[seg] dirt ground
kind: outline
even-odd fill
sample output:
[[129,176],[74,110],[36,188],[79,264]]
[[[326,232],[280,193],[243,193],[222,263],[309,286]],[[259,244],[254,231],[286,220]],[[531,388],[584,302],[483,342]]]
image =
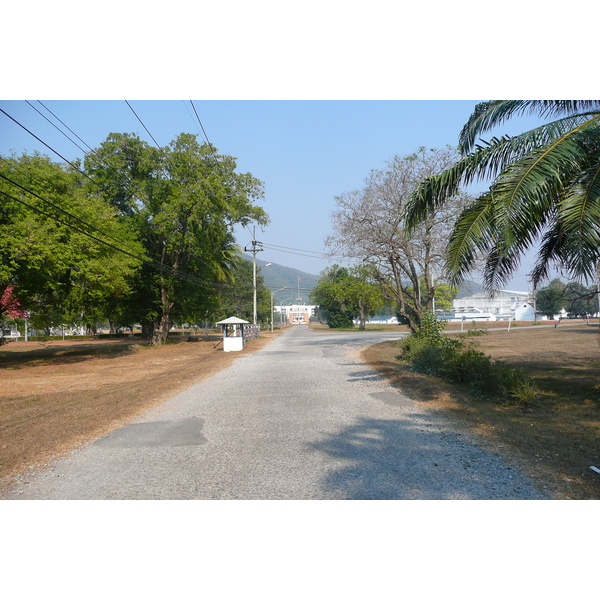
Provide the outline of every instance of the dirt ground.
[[540,478],[557,498],[584,499],[600,499],[600,475],[592,470],[590,466],[600,467],[600,336],[597,324],[586,326],[585,322],[575,326],[562,323],[559,327],[540,327],[524,329],[525,324],[512,328],[510,332],[496,328],[485,336],[476,338],[480,349],[494,358],[524,368],[533,377],[540,392],[536,404],[525,408],[500,406],[492,402],[473,398],[459,388],[414,372],[395,359],[399,352],[396,343],[385,343],[372,346],[363,353],[363,358],[388,378],[406,394],[436,410],[440,410],[467,423],[508,456],[512,456],[534,476]]
[[183,341],[154,348],[134,340],[73,340],[42,342],[12,342],[0,348],[0,488],[7,486],[15,475],[103,435],[163,400],[230,365],[236,358],[259,349],[278,335],[278,331],[261,333],[261,338],[249,341],[241,352],[225,352],[217,345],[222,338],[216,335],[194,342]]

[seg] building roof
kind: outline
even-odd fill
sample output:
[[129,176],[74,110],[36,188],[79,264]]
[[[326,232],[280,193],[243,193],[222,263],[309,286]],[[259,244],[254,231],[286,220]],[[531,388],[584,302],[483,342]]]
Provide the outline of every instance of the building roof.
[[230,317],[226,319],[218,322],[216,325],[231,324],[249,324],[249,321],[244,320],[236,317]]

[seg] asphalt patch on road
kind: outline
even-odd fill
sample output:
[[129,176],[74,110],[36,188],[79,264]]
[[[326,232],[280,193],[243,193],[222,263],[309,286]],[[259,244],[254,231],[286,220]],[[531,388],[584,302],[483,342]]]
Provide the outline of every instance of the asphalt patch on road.
[[96,442],[98,446],[117,448],[157,447],[164,446],[170,447],[193,446],[204,444],[208,440],[201,434],[205,420],[193,417],[189,418],[171,421],[164,421],[132,424],[122,427]]
[[400,394],[393,392],[378,392],[376,393],[371,393],[370,396],[376,399],[382,400],[385,404],[395,406],[402,407],[406,406],[402,396]]

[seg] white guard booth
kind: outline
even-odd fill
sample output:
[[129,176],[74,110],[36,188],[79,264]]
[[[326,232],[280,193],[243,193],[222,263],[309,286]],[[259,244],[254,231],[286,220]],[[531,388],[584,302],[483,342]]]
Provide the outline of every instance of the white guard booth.
[[216,324],[221,326],[223,331],[223,349],[225,352],[234,351],[241,351],[244,347],[244,325],[250,324],[249,322],[236,317],[231,317],[216,323]]

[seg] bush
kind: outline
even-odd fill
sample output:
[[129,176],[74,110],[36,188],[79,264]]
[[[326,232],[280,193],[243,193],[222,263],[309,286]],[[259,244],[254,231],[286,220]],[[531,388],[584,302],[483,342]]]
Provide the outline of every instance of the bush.
[[345,313],[337,312],[332,314],[328,315],[327,324],[330,328],[353,328],[354,326],[352,317]]
[[527,375],[524,370],[496,361],[476,348],[476,342],[470,338],[480,335],[478,331],[454,339],[442,334],[445,324],[431,316],[423,321],[423,325],[418,332],[403,339],[400,343],[401,353],[397,359],[409,363],[415,371],[439,377],[451,383],[467,386],[472,393],[480,397],[492,398],[506,405],[519,405],[524,406],[534,403],[537,397],[537,390],[532,380]]

